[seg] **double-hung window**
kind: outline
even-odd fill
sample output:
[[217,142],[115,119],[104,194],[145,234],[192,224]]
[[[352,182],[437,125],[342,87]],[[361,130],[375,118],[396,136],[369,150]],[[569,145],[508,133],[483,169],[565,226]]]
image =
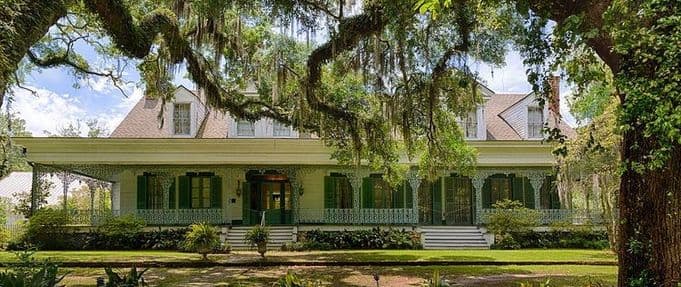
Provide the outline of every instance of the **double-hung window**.
[[543,136],[542,132],[543,128],[544,120],[543,109],[539,107],[528,107],[528,138],[542,138]]
[[174,135],[190,135],[190,103],[176,103],[174,106],[173,113]]
[[273,136],[276,137],[290,137],[291,135],[291,127],[277,121],[273,121]]
[[249,121],[245,120],[238,120],[237,123],[237,136],[240,136],[251,137],[255,136],[255,126],[254,122]]
[[209,176],[195,175],[197,176],[190,176],[191,207],[192,209],[211,208],[211,177]]
[[325,208],[339,208],[346,209],[353,208],[353,190],[349,180],[345,175],[336,173],[331,173],[331,175],[324,178],[324,204]]
[[138,176],[138,180],[137,199],[137,209],[164,209],[164,190],[163,192],[161,181],[159,177],[153,174],[148,173],[144,173],[143,175]]
[[468,113],[466,118],[464,122],[464,127],[465,137],[470,139],[473,138],[477,138],[477,128],[478,130],[477,114],[474,110],[473,112]]

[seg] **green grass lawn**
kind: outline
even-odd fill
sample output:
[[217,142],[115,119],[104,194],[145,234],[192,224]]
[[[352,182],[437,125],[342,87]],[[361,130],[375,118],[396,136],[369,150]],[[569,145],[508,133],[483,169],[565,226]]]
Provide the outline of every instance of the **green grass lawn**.
[[[510,266],[445,266],[411,267],[407,266],[393,267],[302,267],[298,266],[288,267],[246,268],[226,268],[222,267],[204,268],[181,268],[177,269],[159,268],[148,269],[144,279],[152,286],[270,286],[288,271],[294,272],[306,280],[319,282],[325,286],[376,286],[373,277],[374,273],[378,273],[380,286],[420,286],[432,277],[433,271],[437,270],[448,281],[459,286],[518,286],[522,283],[531,283],[535,286],[550,280],[551,286],[615,286],[617,266],[584,266],[564,265],[542,266],[533,265],[527,266]],[[69,286],[92,286],[97,278],[104,275],[103,269],[76,268],[65,270],[70,272],[63,283]]]
[[[597,250],[546,249],[531,249],[527,250],[369,250],[335,251],[289,252],[271,251],[267,253],[270,260],[275,260],[292,262],[309,261],[342,261],[346,262],[371,261],[465,261],[469,262],[484,261],[501,261],[510,262],[547,261],[616,262],[616,257],[612,252]],[[37,259],[48,259],[58,262],[131,262],[154,261],[162,262],[200,260],[200,256],[196,254],[167,251],[42,251],[34,253]],[[210,255],[211,260],[230,262],[237,262],[253,260],[258,260],[256,253],[251,251],[237,251],[229,255]],[[16,260],[15,255],[10,252],[0,252],[0,262],[11,262]]]

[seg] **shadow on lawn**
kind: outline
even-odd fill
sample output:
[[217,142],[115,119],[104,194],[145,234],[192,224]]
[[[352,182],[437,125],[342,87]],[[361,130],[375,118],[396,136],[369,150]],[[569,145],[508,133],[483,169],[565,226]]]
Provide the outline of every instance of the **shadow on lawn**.
[[418,254],[387,254],[384,252],[374,252],[368,251],[366,252],[350,252],[346,253],[338,252],[321,252],[313,254],[297,254],[293,253],[284,255],[275,255],[271,257],[285,261],[300,261],[311,260],[324,261],[347,262],[378,262],[385,261],[389,262],[393,261],[408,262],[435,261],[454,261],[465,262],[488,261],[496,261],[494,257],[484,256],[458,255],[450,255],[434,256],[430,255],[425,257]]

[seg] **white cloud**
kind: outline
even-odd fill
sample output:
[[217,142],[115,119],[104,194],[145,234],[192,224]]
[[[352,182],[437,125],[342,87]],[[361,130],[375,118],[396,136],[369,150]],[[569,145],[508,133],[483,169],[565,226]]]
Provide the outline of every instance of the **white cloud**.
[[38,93],[35,95],[23,89],[15,89],[14,101],[12,104],[12,110],[18,113],[20,117],[26,121],[27,129],[35,136],[44,136],[44,130],[55,132],[57,128],[65,126],[80,119],[84,118],[87,114],[86,110],[82,107],[80,102],[75,98],[67,94],[60,95],[48,90],[32,87],[30,87]]
[[123,97],[122,101],[110,110],[109,112],[101,114],[97,117],[108,129],[111,132],[116,128],[143,96],[143,89],[136,87],[132,91],[127,97]]

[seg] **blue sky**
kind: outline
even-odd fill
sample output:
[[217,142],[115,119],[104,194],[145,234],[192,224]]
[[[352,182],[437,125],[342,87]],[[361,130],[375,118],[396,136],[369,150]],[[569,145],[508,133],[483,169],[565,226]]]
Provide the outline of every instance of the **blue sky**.
[[[127,96],[123,94],[117,89],[105,78],[93,77],[87,80],[77,80],[64,68],[37,70],[26,76],[26,85],[38,92],[36,97],[29,92],[18,88],[14,89],[15,94],[11,109],[27,122],[27,129],[32,132],[34,136],[45,136],[44,130],[53,132],[59,128],[79,120],[99,119],[111,132],[115,128],[135,104],[143,96],[143,87],[139,85],[139,75],[133,65],[126,72],[126,80],[134,82],[125,87]],[[525,68],[519,55],[512,50],[506,58],[506,65],[500,68],[493,68],[483,64],[473,64],[473,68],[478,71],[486,86],[498,93],[506,92],[521,93],[527,93],[531,91],[531,85],[526,81]],[[575,121],[569,114],[566,97],[569,93],[569,89],[563,81],[561,85],[561,111],[569,125],[575,126]],[[86,49],[81,52],[88,60],[98,62],[97,58],[91,50]],[[176,82],[189,86],[194,86],[179,74]],[[74,87],[74,83],[78,83],[78,87]],[[82,133],[86,132],[84,127]]]

